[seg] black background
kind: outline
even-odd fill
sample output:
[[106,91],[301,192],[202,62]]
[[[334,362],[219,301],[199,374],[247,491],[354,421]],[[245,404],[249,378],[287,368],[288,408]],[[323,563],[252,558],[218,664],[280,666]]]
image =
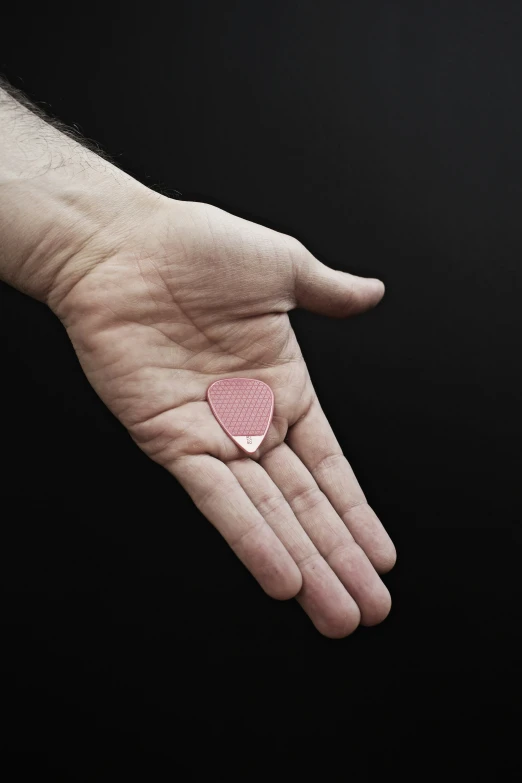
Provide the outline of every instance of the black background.
[[[462,720],[517,725],[520,713],[521,535],[519,517],[522,243],[522,7],[519,2],[177,2],[23,7],[11,9],[2,22],[0,69],[18,88],[99,143],[121,167],[152,187],[193,200],[204,200],[295,236],[329,265],[385,280],[388,292],[376,311],[344,323],[298,311],[291,316],[321,401],[371,503],[397,543],[398,565],[385,579],[395,603],[386,623],[337,642],[320,637],[296,603],[268,599],[171,477],[142,454],[86,383],[62,326],[44,306],[3,285],[0,291],[2,358],[2,569],[9,748],[21,758],[50,759],[68,780],[96,779],[113,769],[112,780],[139,753],[183,779],[196,779],[208,758],[204,743],[188,760],[180,760],[188,735],[223,735],[209,759],[236,758],[239,731],[258,739],[256,771],[268,747],[280,746],[308,761],[308,735],[325,736],[347,756],[346,773],[358,757],[369,780],[383,745],[373,739],[378,726],[400,739],[384,761],[396,770],[431,725],[442,724],[449,739],[460,736]],[[235,763],[241,780],[254,780],[254,766]],[[366,737],[374,754],[361,756],[359,740]],[[93,761],[104,750],[113,761]]]

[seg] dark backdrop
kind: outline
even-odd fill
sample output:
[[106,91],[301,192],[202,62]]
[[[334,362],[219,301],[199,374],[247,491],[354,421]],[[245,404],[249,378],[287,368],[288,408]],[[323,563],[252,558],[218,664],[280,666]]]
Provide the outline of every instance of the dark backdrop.
[[12,749],[60,758],[70,779],[80,779],[91,749],[119,749],[119,763],[140,748],[169,765],[192,729],[224,734],[233,749],[235,729],[276,736],[293,746],[296,735],[341,733],[345,743],[384,722],[405,740],[394,749],[399,758],[428,721],[453,722],[473,718],[517,721],[520,707],[521,535],[519,524],[522,201],[522,6],[517,2],[308,2],[129,2],[12,9],[3,20],[0,70],[31,97],[99,143],[122,167],[149,185],[191,200],[203,200],[294,235],[330,265],[385,280],[387,295],[375,312],[342,323],[302,312],[291,316],[320,398],[368,496],[398,546],[398,565],[386,579],[395,603],[388,621],[339,642],[321,638],[296,604],[270,601],[169,475],[145,458],[88,386],[60,324],[45,307],[4,286],[0,291],[2,390],[4,632]]

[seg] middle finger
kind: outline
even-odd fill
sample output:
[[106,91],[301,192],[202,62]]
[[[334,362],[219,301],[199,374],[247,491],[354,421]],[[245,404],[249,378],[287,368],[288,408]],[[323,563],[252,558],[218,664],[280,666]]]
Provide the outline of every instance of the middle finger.
[[366,555],[346,527],[303,463],[286,443],[282,443],[262,456],[260,463],[279,488],[305,531],[320,553],[358,604],[363,625],[374,625],[385,619],[391,607],[390,594]]
[[302,587],[296,598],[319,631],[327,636],[336,638],[347,636],[359,625],[360,613],[355,601],[323,558],[298,521],[281,492],[260,464],[250,459],[240,459],[229,462],[228,466],[258,511],[275,533],[299,568],[302,576]]

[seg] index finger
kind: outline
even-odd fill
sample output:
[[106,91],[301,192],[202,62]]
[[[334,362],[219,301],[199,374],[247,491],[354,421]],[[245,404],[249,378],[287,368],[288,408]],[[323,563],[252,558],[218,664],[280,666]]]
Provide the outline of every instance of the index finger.
[[282,599],[294,598],[301,588],[302,578],[298,567],[282,543],[255,507],[234,475],[224,463],[207,454],[185,455],[176,459],[169,469],[187,491],[199,509],[218,530],[235,553],[271,597]]
[[395,547],[379,519],[368,503],[360,485],[334,434],[316,396],[313,402],[306,414],[291,427],[286,438],[288,444],[306,466],[359,545],[363,549],[376,570],[382,573],[391,569],[395,563],[396,557]]

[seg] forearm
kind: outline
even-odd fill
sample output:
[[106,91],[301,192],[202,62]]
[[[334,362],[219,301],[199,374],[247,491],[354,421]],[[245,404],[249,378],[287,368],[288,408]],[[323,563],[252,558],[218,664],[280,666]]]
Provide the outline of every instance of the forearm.
[[[95,263],[97,252],[106,256],[111,250],[107,245],[118,240],[132,221],[150,202],[151,191],[85,146],[61,131],[14,98],[9,87],[0,80],[0,279],[43,301],[48,301],[51,292],[72,287],[89,265]],[[81,249],[87,246],[90,251],[82,256]]]

